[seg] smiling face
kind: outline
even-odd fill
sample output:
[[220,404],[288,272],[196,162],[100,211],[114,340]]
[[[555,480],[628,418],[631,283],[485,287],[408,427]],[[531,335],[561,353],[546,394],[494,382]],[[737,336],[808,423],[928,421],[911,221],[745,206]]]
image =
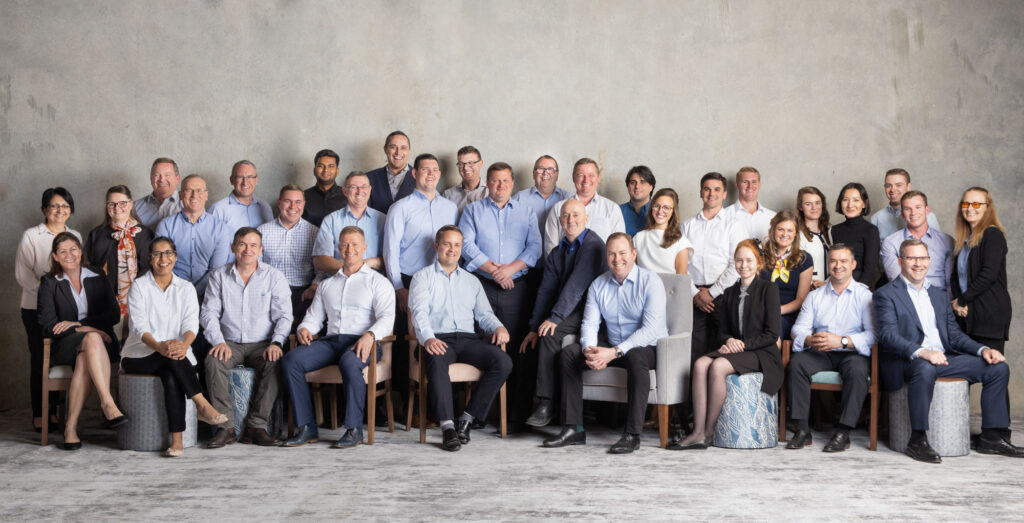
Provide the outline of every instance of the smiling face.
[[232,246],[232,252],[235,254],[237,266],[241,268],[253,268],[258,264],[258,260],[262,252],[262,244],[260,235],[254,232],[245,235],[238,239]]
[[916,286],[920,286],[924,281],[930,266],[930,259],[926,245],[911,245],[906,248],[898,261],[901,268],[901,272],[906,279]]
[[154,196],[161,201],[172,195],[177,188],[180,181],[180,175],[175,172],[174,165],[170,163],[157,163],[152,168],[150,178]]
[[784,252],[792,246],[796,233],[796,222],[789,220],[785,220],[778,223],[772,231],[773,238],[780,254]]
[[907,181],[906,177],[901,174],[891,174],[884,177],[884,189],[890,203],[894,207],[899,207],[902,196],[911,189],[911,184]]
[[[969,204],[965,209],[961,203],[961,214],[964,219],[972,229],[978,225],[984,217],[988,207],[988,195],[981,191],[972,190],[965,193],[962,202]],[[980,204],[976,210],[974,204]]]
[[230,178],[230,182],[234,188],[234,193],[237,198],[243,198],[247,199],[252,197],[258,183],[258,176],[254,166],[243,164],[237,167]]
[[558,170],[556,162],[549,158],[542,158],[537,161],[533,171],[533,179],[538,190],[545,194],[550,194],[554,189],[556,185],[558,177]]
[[573,175],[573,181],[575,185],[578,196],[583,199],[588,199],[594,196],[600,183],[600,175],[596,166],[593,164],[586,163],[581,165],[574,170]]
[[757,202],[761,182],[759,173],[746,171],[738,174],[736,183],[740,200],[747,202]]
[[313,171],[314,175],[317,180],[317,184],[328,188],[334,184],[338,174],[338,165],[336,160],[330,156],[322,156],[316,160]]
[[416,182],[416,188],[422,192],[427,193],[431,193],[435,191],[438,182],[441,176],[441,170],[437,161],[430,159],[422,159],[414,174],[414,178]]
[[559,221],[567,239],[571,242],[575,240],[586,228],[588,219],[584,205],[577,200],[567,200],[560,210]]
[[748,283],[756,276],[758,271],[757,262],[757,258],[751,249],[744,247],[737,249],[734,255],[734,266],[741,280]]
[[407,162],[410,149],[409,139],[401,135],[393,135],[387,142],[384,147],[387,159],[389,169],[394,172],[405,168]]
[[627,184],[627,189],[629,196],[631,202],[636,203],[646,202],[650,198],[653,186],[638,173],[634,173],[629,176]]
[[278,200],[279,216],[282,222],[285,226],[290,227],[298,222],[303,214],[305,201],[303,191],[293,190],[284,191]]
[[184,209],[186,213],[195,215],[200,214],[205,210],[205,205],[208,198],[208,193],[205,180],[198,177],[194,177],[189,179],[184,183],[180,192]]
[[842,212],[847,219],[855,218],[862,215],[864,207],[864,203],[861,197],[859,189],[851,188],[843,192],[841,203]]
[[47,205],[43,210],[45,218],[47,224],[58,227],[64,226],[71,214],[70,206],[66,200],[60,195],[54,194]]
[[726,196],[726,189],[725,185],[721,180],[713,179],[708,179],[702,185],[700,194],[704,210],[715,210],[721,207]]
[[367,247],[364,236],[358,233],[348,233],[340,236],[339,241],[338,248],[343,266],[350,269],[359,267],[363,262],[364,255]]
[[72,240],[64,240],[58,244],[56,250],[52,255],[53,259],[59,264],[64,273],[73,272],[81,267],[82,255],[82,251],[78,244]]
[[651,207],[652,216],[657,227],[661,229],[665,228],[674,211],[674,205],[673,198],[669,196],[661,196],[653,200]]
[[817,222],[822,215],[823,203],[821,199],[818,195],[811,193],[806,193],[801,196],[800,209],[803,213],[805,220],[809,222]]
[[493,171],[488,174],[487,181],[488,195],[499,205],[503,205],[509,201],[514,184],[512,172],[507,169]]
[[606,250],[607,254],[607,260],[613,276],[617,281],[622,282],[633,268],[637,255],[637,251],[632,247],[627,239],[621,237],[617,237],[608,242]]
[[441,236],[440,241],[435,243],[435,247],[439,264],[446,270],[454,270],[457,266],[461,253],[463,241],[462,235],[456,231],[447,231]]
[[343,192],[348,200],[349,204],[353,209],[360,210],[365,208],[369,200],[371,189],[369,178],[366,176],[353,176],[344,183]]
[[110,218],[112,224],[122,225],[128,222],[131,217],[131,211],[133,207],[133,201],[123,193],[115,192],[108,195],[106,203],[106,210],[107,214]]
[[151,250],[150,254],[151,264],[151,269],[155,277],[167,276],[171,274],[177,259],[177,255],[170,243],[165,241],[158,241],[151,244]]
[[927,216],[930,211],[929,206],[925,203],[924,199],[919,196],[915,196],[906,199],[902,204],[901,213],[909,228],[916,230],[927,226]]
[[464,186],[471,187],[475,187],[479,184],[480,178],[480,170],[482,166],[482,162],[478,154],[472,152],[457,156],[457,167],[460,175],[463,181]]
[[838,249],[830,250],[828,258],[828,269],[834,286],[844,287],[852,277],[852,273],[856,266],[856,261],[849,249]]

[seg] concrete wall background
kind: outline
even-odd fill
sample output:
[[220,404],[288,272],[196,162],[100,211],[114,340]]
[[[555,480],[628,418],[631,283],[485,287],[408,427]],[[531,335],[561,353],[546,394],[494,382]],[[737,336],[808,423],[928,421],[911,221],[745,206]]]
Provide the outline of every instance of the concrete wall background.
[[[763,174],[762,202],[773,209],[791,207],[799,186],[817,184],[832,202],[845,181],[867,184],[874,208],[884,204],[882,173],[897,165],[910,170],[916,188],[926,191],[945,231],[952,231],[955,206],[963,189],[976,184],[992,189],[1011,242],[1010,260],[1020,259],[1024,211],[1013,204],[1024,199],[1024,6],[1014,0],[949,3],[923,1],[776,2],[429,2],[193,1],[184,3],[7,1],[0,8],[0,189],[4,223],[0,236],[9,253],[0,258],[0,294],[7,306],[0,310],[0,408],[26,407],[28,357],[18,311],[20,291],[13,277],[13,252],[23,230],[39,222],[38,198],[44,188],[62,184],[72,191],[79,210],[68,223],[84,233],[101,221],[104,190],[115,183],[126,183],[140,196],[148,192],[148,165],[156,156],[172,156],[186,173],[197,172],[210,178],[211,202],[227,195],[229,165],[243,157],[255,162],[262,177],[257,195],[273,201],[282,183],[311,184],[312,154],[324,146],[340,152],[342,172],[383,165],[382,136],[400,127],[411,135],[413,154],[430,151],[443,156],[444,186],[455,183],[454,151],[468,142],[481,149],[485,164],[503,159],[516,167],[518,188],[529,186],[529,167],[539,154],[552,153],[562,165],[561,187],[572,188],[569,167],[580,156],[592,156],[605,167],[601,193],[620,201],[626,196],[622,178],[631,165],[645,163],[653,169],[661,186],[673,186],[683,194],[682,212],[689,216],[699,210],[697,179],[711,169],[731,175],[742,165],[755,165]],[[1016,412],[1024,413],[1024,355],[1016,343],[1009,344]],[[1009,263],[1012,300],[1021,307],[1024,290],[1021,263]],[[1014,341],[1022,335],[1021,311],[1011,330]]]

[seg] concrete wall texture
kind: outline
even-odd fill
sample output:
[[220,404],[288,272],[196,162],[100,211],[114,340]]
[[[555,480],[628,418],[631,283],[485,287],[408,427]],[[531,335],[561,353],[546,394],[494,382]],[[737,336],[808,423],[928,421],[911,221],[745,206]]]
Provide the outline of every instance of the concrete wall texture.
[[[964,188],[978,184],[992,190],[1011,241],[1009,279],[1014,303],[1024,304],[1021,237],[1024,209],[1011,204],[1024,199],[1024,5],[1016,0],[967,2],[897,1],[812,2],[793,0],[768,1],[512,2],[112,1],[90,2],[4,0],[0,6],[0,194],[4,223],[0,236],[9,253],[0,258],[2,309],[0,313],[0,408],[28,407],[28,355],[18,309],[20,291],[13,277],[14,248],[23,230],[40,222],[39,196],[45,188],[62,184],[72,191],[79,210],[68,223],[84,233],[101,222],[104,190],[124,182],[140,196],[149,192],[148,167],[155,156],[173,156],[185,173],[197,172],[210,178],[211,202],[227,194],[230,164],[243,157],[254,161],[262,176],[257,195],[273,201],[282,183],[310,184],[313,152],[327,146],[341,153],[341,171],[383,166],[382,139],[389,130],[402,129],[411,135],[413,154],[430,151],[443,156],[444,186],[455,183],[454,153],[461,144],[477,145],[486,164],[503,159],[516,167],[518,188],[529,186],[529,167],[539,154],[553,154],[563,166],[560,186],[572,188],[568,167],[580,156],[592,156],[603,165],[602,194],[621,201],[626,197],[623,176],[631,165],[649,164],[661,185],[674,187],[683,194],[682,211],[688,217],[699,210],[698,178],[712,169],[732,176],[741,165],[755,165],[763,174],[762,202],[772,209],[791,208],[799,186],[815,184],[833,201],[840,186],[851,180],[867,185],[874,209],[885,203],[881,175],[894,165],[908,169],[947,232],[953,229],[955,207]],[[1011,389],[1017,413],[1024,413],[1024,352],[1015,341],[1024,335],[1023,310],[1012,325],[1008,351],[1014,374]]]

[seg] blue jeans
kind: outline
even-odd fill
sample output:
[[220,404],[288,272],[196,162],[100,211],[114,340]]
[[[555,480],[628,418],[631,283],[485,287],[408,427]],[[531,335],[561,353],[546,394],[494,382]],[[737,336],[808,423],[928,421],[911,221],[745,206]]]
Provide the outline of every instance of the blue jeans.
[[[361,361],[352,349],[360,335],[337,334],[320,338],[314,341],[308,346],[299,346],[285,354],[281,361],[281,366],[294,409],[296,426],[316,427],[308,385],[305,379],[305,372],[317,370],[332,364],[337,364],[344,382],[346,400],[344,427],[348,429],[361,429],[366,399],[367,387],[361,372],[369,364],[369,357],[366,362]],[[378,359],[382,356],[379,344],[376,349]]]

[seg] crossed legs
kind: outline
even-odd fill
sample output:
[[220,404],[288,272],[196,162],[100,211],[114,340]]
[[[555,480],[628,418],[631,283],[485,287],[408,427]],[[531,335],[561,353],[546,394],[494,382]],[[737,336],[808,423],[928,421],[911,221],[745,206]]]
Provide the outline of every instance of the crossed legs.
[[77,434],[77,424],[90,388],[94,385],[98,394],[104,417],[109,420],[116,418],[122,415],[110,393],[110,364],[106,347],[101,336],[98,332],[89,332],[83,339],[76,361],[74,373],[72,377],[68,394],[68,415],[65,427],[64,438],[65,443],[73,443],[81,440]]

